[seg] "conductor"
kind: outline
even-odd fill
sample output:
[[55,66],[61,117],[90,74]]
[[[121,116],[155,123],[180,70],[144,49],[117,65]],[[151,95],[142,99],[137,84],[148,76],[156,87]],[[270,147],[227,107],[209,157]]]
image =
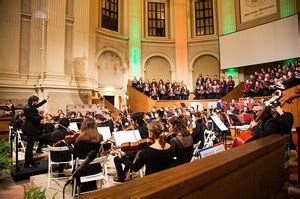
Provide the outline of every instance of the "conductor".
[[34,162],[33,157],[33,150],[34,142],[38,139],[40,126],[40,122],[43,118],[38,112],[37,108],[38,108],[45,104],[47,101],[49,97],[38,103],[39,99],[37,96],[33,95],[28,98],[28,103],[23,109],[25,117],[25,121],[22,127],[22,130],[25,136],[27,136],[27,143],[25,153],[25,162],[24,167],[27,168],[34,168],[38,165]]

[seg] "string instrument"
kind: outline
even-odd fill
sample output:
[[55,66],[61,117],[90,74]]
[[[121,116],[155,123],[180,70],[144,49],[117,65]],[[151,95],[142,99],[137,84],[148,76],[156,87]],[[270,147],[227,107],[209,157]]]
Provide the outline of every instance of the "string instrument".
[[[232,147],[236,147],[242,145],[255,139],[255,133],[250,129],[243,131],[235,138],[233,142]],[[254,121],[257,122],[261,120],[261,118],[264,114],[267,109],[267,107],[269,107],[275,104],[279,100],[282,95],[281,91],[277,91],[276,95],[267,101],[266,101],[264,106],[260,113],[257,116]]]
[[59,147],[69,145],[74,143],[78,136],[79,136],[81,132],[79,131],[80,132],[75,132],[75,131],[64,126],[56,122],[57,125],[63,128],[69,132],[70,133],[71,133],[70,135],[66,135],[64,139],[57,142],[52,146],[56,147]]
[[142,149],[154,143],[154,140],[149,138],[145,138],[143,139],[142,139],[136,142],[126,142],[122,144],[121,145],[121,150],[124,152],[134,152]]

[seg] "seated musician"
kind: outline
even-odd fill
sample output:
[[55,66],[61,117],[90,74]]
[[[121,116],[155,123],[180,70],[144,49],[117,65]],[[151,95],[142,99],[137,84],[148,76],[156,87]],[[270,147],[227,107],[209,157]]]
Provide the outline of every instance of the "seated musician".
[[167,169],[171,168],[173,159],[173,152],[170,144],[166,143],[166,135],[162,123],[158,121],[153,122],[148,125],[149,130],[150,138],[154,139],[154,143],[147,147],[139,151],[138,152],[133,162],[123,157],[124,153],[123,154],[120,150],[118,154],[120,158],[122,163],[129,167],[129,168],[135,172],[139,170],[145,165],[146,169],[144,174],[147,175]]
[[[51,146],[53,146],[65,138],[66,135],[70,134],[68,130],[66,129],[68,128],[70,123],[68,118],[64,118],[66,117],[59,119],[59,126],[51,133],[49,133],[49,136],[47,141],[46,142],[50,143]],[[61,152],[57,152],[53,151],[55,152],[51,152],[51,159],[58,162],[69,161],[71,160],[71,153],[66,151]],[[65,166],[65,164],[59,164],[58,167],[58,177],[64,177],[63,171]]]
[[[103,138],[101,134],[98,133],[95,120],[91,118],[86,118],[81,125],[80,134],[76,140],[74,144],[74,148],[73,152],[74,158],[85,159],[90,152],[94,150],[99,151]],[[95,174],[100,172],[102,168],[100,164],[96,164],[92,165],[88,165],[85,169],[80,172],[79,176],[83,176]],[[90,181],[92,182],[81,183],[81,191],[84,192],[93,190],[97,189],[97,186],[96,181]],[[79,185],[79,179],[77,179]]]
[[131,115],[131,118],[132,122],[131,122],[134,129],[139,130],[142,140],[144,138],[148,138],[149,136],[149,135],[146,123],[143,118],[143,114],[140,112],[136,112]]
[[22,112],[18,114],[11,120],[10,125],[11,126],[13,127],[13,131],[21,130],[22,128],[22,126],[25,120],[25,116],[23,112]]
[[281,107],[280,105],[279,105],[275,107],[275,110],[277,114],[275,116],[276,119],[279,123],[281,127],[281,132],[282,134],[286,134],[290,135],[290,150],[296,150],[296,147],[294,143],[293,144],[292,135],[292,129],[294,122],[294,118],[292,113],[284,111]]
[[193,138],[191,134],[189,132],[185,123],[177,117],[175,116],[169,120],[169,130],[172,136],[170,143],[174,152],[176,159],[174,164],[177,165],[183,164],[188,162],[191,160],[193,152]]
[[[138,112],[131,114],[131,119],[132,127],[137,130],[139,130],[139,132],[141,136],[142,140],[144,138],[148,138],[149,136],[148,129],[144,120],[143,119],[143,114],[139,112]],[[126,176],[125,175],[129,168],[128,169],[127,165],[123,171],[122,165],[122,162],[120,157],[116,156],[114,159],[114,163],[117,171],[117,177],[114,177],[114,181],[119,182],[124,182]],[[123,159],[125,159],[125,158],[131,161],[133,161],[136,155],[135,153],[127,153],[129,154],[123,155]]]
[[252,121],[250,124],[250,126],[255,134],[258,138],[264,137],[273,134],[280,134],[281,130],[281,127],[279,121],[274,118],[271,113],[271,109],[270,107],[266,107],[262,114],[260,119],[258,122]]
[[193,139],[193,144],[195,144],[201,141],[199,147],[201,150],[204,146],[205,139],[204,134],[205,128],[206,130],[206,125],[202,115],[200,112],[196,112],[195,115],[195,128],[193,130],[193,135],[192,133]]

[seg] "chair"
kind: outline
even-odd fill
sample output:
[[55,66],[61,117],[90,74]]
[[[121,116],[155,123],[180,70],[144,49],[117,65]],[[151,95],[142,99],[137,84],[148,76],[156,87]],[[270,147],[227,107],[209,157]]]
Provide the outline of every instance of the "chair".
[[[57,179],[64,179],[67,177],[53,177],[53,165],[65,164],[69,164],[71,166],[71,170],[73,170],[73,154],[70,153],[70,159],[69,159],[65,161],[60,161],[52,160],[55,158],[51,157],[54,155],[53,152],[55,153],[60,152],[69,152],[69,148],[67,146],[61,147],[56,147],[48,146],[49,151],[48,158],[48,188],[50,187],[51,183],[52,180]],[[56,173],[59,174],[61,173]]]
[[[25,153],[25,145],[22,139],[23,132],[21,130],[17,130],[15,133],[14,142],[15,143],[14,146],[18,145],[17,144],[21,146],[21,151],[22,149]],[[16,148],[13,149],[16,150]],[[13,132],[12,130],[11,132]]]
[[[107,167],[106,163],[107,159],[107,157],[105,156],[94,159],[90,164],[89,162],[89,165],[96,164],[100,164],[102,168],[102,171],[99,173],[94,174],[80,177],[80,182],[83,183],[93,181],[101,181],[100,186],[101,189],[102,187],[102,183],[104,179],[105,182],[107,186],[108,180]],[[81,191],[77,189],[78,187],[78,186],[75,178],[73,186],[73,198],[74,198],[76,194],[76,189],[77,191],[77,193],[82,194],[79,192]],[[78,159],[77,157],[75,165],[75,169],[79,167],[85,160],[83,159]],[[84,192],[87,193],[89,192]]]
[[193,145],[194,151],[193,152],[193,156],[190,162],[191,162],[197,159],[200,159],[198,152],[198,149],[201,143],[201,139],[199,142]]

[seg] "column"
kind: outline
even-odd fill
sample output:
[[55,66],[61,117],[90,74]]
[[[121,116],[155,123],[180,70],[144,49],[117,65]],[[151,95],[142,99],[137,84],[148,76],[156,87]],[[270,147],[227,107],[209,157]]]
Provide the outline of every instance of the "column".
[[280,0],[280,17],[282,18],[287,17],[296,13],[297,11],[297,5],[296,0]]
[[142,6],[141,6],[143,1],[139,0],[128,0],[130,6],[127,8],[129,8],[128,12],[129,22],[129,59],[130,79],[133,79],[134,76],[138,77],[138,78],[142,76],[141,65],[141,29],[142,19],[141,12]]
[[234,1],[236,0],[221,0],[221,20],[222,18],[221,24],[222,24],[220,33],[222,34],[226,34],[231,33],[236,31],[235,14],[235,5]]
[[[41,45],[45,47],[45,55],[44,60],[45,64],[42,63],[43,69],[46,75],[51,75],[59,76],[64,75],[64,54],[65,42],[65,27],[66,5],[66,0],[48,0],[47,11],[48,9],[48,16],[44,19],[42,19],[42,31],[46,31],[46,35],[42,33],[44,41],[43,40]],[[42,44],[46,41],[46,43]]]
[[187,15],[188,17],[187,10],[187,4],[186,0],[174,0],[174,20],[175,44],[176,66],[176,78],[175,80],[179,82],[188,80],[188,59],[187,36],[188,38],[187,31]]
[[16,0],[12,1],[1,1],[0,12],[0,59],[0,73],[19,73],[19,56],[20,38],[21,4],[21,0]]
[[[73,65],[75,79],[80,80],[84,80],[88,79],[88,65],[89,43],[89,17],[90,1],[82,0],[74,0],[74,27],[73,42],[74,40],[73,47],[73,54],[74,58]],[[76,82],[78,86],[78,84],[80,82]]]

